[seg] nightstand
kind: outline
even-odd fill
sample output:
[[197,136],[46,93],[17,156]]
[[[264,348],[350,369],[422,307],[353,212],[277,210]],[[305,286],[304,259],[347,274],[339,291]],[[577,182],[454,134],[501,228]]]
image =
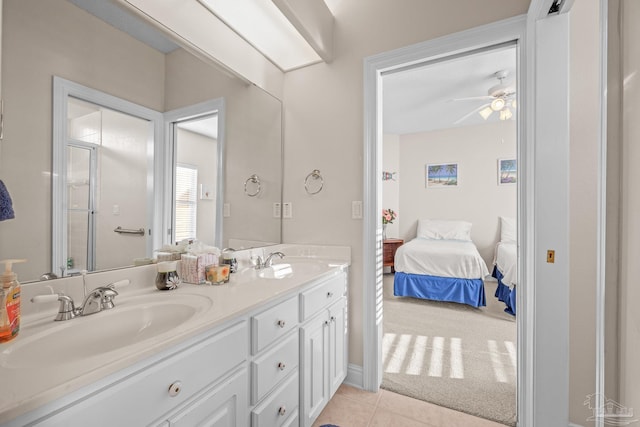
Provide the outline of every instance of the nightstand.
[[391,272],[393,273],[395,272],[394,265],[394,260],[397,249],[405,242],[401,239],[395,239],[391,238],[383,240],[383,267],[391,267]]

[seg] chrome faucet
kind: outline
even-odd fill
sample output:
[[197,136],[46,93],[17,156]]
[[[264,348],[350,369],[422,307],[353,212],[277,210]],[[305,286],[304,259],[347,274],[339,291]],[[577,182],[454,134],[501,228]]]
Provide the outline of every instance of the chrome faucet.
[[79,316],[86,316],[114,308],[113,298],[119,294],[115,289],[117,285],[127,285],[129,281],[125,280],[96,288],[90,292],[85,299],[81,307],[77,308],[72,298],[63,294],[55,294],[34,296],[31,300],[33,303],[59,301],[60,305],[55,321],[60,321],[69,320]]
[[265,268],[271,267],[273,262],[273,258],[274,256],[278,256],[282,259],[285,255],[284,253],[277,251],[279,252],[274,252],[269,254],[264,261],[263,261],[262,257],[258,256],[256,260],[255,269],[258,270]]
[[269,254],[265,260],[263,264],[263,266],[264,268],[269,267],[272,265],[273,259],[274,256],[278,256],[282,259],[285,255],[284,253],[277,251],[279,252],[274,252]]

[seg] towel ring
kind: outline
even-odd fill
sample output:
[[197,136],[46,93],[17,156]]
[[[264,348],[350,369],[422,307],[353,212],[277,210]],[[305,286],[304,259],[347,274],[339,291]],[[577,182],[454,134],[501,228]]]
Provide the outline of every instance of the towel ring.
[[[249,197],[253,197],[258,195],[261,191],[261,183],[259,177],[255,174],[253,174],[245,181],[244,186],[244,191]],[[252,184],[256,185],[256,188],[252,191],[248,190],[248,184]]]
[[313,195],[319,193],[323,189],[324,183],[323,177],[318,169],[315,169],[305,177],[305,189],[308,194]]

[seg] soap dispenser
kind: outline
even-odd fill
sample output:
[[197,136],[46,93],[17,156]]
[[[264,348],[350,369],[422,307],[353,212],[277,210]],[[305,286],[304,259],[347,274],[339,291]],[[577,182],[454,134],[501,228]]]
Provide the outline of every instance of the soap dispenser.
[[14,263],[24,262],[27,260],[9,259],[0,262],[5,264],[4,272],[0,276],[0,343],[9,341],[16,337],[20,328],[20,286],[15,273],[11,270]]

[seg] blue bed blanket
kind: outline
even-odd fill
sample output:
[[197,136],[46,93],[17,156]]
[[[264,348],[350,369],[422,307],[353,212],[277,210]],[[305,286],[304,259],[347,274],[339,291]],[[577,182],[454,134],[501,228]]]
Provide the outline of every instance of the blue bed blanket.
[[498,266],[494,266],[492,276],[497,279],[498,283],[495,294],[494,296],[500,301],[504,302],[506,306],[505,312],[514,316],[516,315],[516,288],[514,285],[513,289],[503,283],[503,275],[497,267]]
[[443,277],[396,272],[394,278],[394,295],[399,296],[406,296],[424,299],[462,303],[475,307],[486,306],[486,300],[483,279],[468,279]]

